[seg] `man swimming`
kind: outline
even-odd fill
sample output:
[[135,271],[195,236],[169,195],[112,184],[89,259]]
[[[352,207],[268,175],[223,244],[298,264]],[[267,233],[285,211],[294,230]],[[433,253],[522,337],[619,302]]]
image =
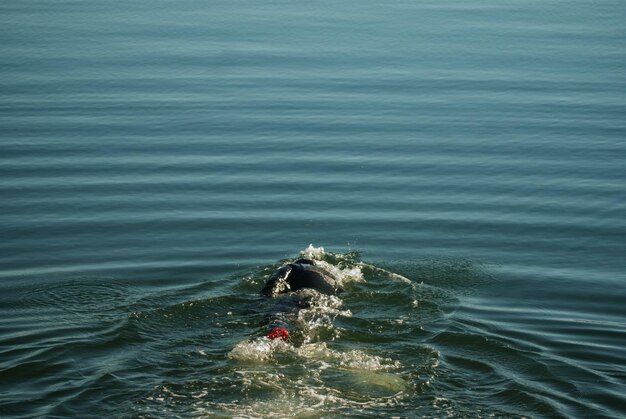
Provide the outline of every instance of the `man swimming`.
[[[262,295],[268,297],[274,297],[284,294],[296,293],[303,294],[307,291],[300,290],[312,289],[320,293],[328,295],[334,295],[343,291],[339,284],[338,280],[333,274],[322,268],[316,265],[314,261],[309,259],[300,259],[295,262],[281,267],[266,283],[260,293]],[[279,321],[279,325],[275,324],[267,336],[270,339],[280,339],[287,341],[289,337],[289,333],[283,321]],[[304,295],[301,295],[298,301],[299,306],[307,306],[303,300]],[[309,294],[307,298],[311,298]]]

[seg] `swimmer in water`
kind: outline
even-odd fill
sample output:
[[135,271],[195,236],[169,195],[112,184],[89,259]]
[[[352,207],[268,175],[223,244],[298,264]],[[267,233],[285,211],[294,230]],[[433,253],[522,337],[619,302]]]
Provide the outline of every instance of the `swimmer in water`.
[[[328,295],[334,295],[344,290],[339,285],[338,280],[333,274],[316,265],[314,261],[309,259],[300,259],[295,262],[281,267],[266,283],[260,292],[262,296],[271,297],[275,297],[283,294],[296,293],[301,290],[312,289],[320,293]],[[289,333],[284,322],[279,321],[280,324],[275,324],[267,336],[270,340],[279,339],[286,341],[289,339]],[[300,306],[305,305],[300,301]]]

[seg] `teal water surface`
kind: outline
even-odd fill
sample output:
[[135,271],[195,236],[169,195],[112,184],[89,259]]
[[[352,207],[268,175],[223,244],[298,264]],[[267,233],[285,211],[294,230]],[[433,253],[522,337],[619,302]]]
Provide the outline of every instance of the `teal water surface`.
[[[489,417],[621,417],[626,415],[626,120],[626,5],[618,1],[430,1],[364,2],[141,1],[132,2],[6,1],[0,6],[0,416],[6,417]],[[267,318],[277,311],[276,302],[260,298],[257,291],[276,268],[304,254],[337,271],[347,291],[287,317],[295,327],[291,344],[265,341]]]

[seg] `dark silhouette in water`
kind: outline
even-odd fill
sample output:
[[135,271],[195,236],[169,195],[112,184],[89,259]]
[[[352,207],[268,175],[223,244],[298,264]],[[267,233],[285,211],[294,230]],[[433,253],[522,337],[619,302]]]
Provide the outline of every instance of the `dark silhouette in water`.
[[[281,312],[290,311],[287,306],[294,310],[310,306],[311,302],[315,297],[316,292],[328,295],[334,295],[344,290],[338,284],[338,280],[334,275],[318,266],[316,266],[314,260],[300,259],[295,262],[281,267],[266,283],[260,293],[267,297],[275,297],[288,294],[289,298],[283,298]],[[287,322],[286,324],[279,315],[270,322],[271,329],[267,337],[272,340],[277,339],[288,341],[290,337]]]
[[318,266],[316,266],[314,260],[304,259],[300,259],[295,262],[284,266],[277,271],[266,283],[261,292],[261,294],[268,297],[272,297],[306,288],[313,289],[323,294],[334,295],[342,291],[337,279],[334,275]]

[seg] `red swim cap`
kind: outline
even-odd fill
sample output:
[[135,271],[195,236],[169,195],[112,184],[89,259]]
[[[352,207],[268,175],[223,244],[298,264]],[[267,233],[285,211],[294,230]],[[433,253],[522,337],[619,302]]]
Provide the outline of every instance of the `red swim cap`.
[[289,333],[287,329],[281,327],[277,327],[273,329],[272,329],[266,337],[272,340],[277,339],[282,339],[283,341],[287,341],[289,337]]

